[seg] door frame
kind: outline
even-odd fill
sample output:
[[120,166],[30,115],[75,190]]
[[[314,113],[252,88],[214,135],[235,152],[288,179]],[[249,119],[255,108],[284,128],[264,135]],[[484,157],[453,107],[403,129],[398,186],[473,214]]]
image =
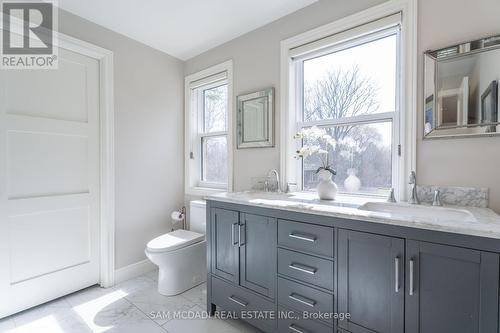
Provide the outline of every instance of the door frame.
[[99,94],[100,140],[100,210],[99,233],[100,254],[99,256],[100,278],[100,286],[105,288],[112,287],[115,281],[115,168],[114,145],[114,82],[113,75],[114,71],[113,60],[113,52],[95,45],[64,34],[59,32],[54,31],[57,46],[89,57],[97,60],[99,64]]

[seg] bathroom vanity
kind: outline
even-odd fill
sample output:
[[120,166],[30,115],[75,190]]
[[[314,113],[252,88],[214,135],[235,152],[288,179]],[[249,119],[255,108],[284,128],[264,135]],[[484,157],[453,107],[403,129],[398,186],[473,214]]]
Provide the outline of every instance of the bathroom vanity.
[[[499,281],[500,219],[493,211],[483,208],[460,209],[382,203],[352,198],[345,201],[321,202],[303,194],[242,193],[218,194],[207,198],[208,277],[207,288],[207,307],[212,314],[216,309],[240,314],[242,318],[265,332],[322,332],[363,333],[367,332],[400,333],[491,333],[499,331]],[[341,320],[335,314],[347,316]]]

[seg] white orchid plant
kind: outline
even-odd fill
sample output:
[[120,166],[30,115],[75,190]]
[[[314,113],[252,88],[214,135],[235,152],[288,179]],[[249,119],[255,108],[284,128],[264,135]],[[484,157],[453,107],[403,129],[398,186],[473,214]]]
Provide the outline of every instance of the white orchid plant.
[[[304,143],[300,149],[296,151],[295,159],[302,159],[310,156],[314,156],[318,158],[322,166],[316,170],[316,174],[322,170],[329,171],[332,175],[336,175],[336,170],[330,165],[329,160],[328,147],[335,149],[337,142],[329,135],[328,135],[325,129],[314,126],[307,128],[302,128],[293,138],[297,140],[301,140]],[[308,142],[314,142],[318,144],[311,144]]]

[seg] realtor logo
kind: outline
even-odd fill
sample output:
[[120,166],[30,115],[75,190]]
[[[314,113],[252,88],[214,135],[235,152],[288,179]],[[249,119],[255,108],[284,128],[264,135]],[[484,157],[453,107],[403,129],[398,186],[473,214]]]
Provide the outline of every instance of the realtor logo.
[[53,1],[2,1],[2,35],[1,64],[0,68],[5,69],[57,69],[57,50],[55,38],[57,37],[55,33],[57,20],[56,5]]

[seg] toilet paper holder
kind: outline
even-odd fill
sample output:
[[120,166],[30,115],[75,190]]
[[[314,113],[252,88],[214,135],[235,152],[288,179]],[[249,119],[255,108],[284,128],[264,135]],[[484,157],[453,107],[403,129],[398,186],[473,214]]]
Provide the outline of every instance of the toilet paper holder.
[[180,208],[182,209],[172,212],[171,216],[172,222],[172,230],[170,231],[174,231],[174,227],[177,222],[181,222],[181,228],[185,230],[186,230],[186,207],[184,206]]

